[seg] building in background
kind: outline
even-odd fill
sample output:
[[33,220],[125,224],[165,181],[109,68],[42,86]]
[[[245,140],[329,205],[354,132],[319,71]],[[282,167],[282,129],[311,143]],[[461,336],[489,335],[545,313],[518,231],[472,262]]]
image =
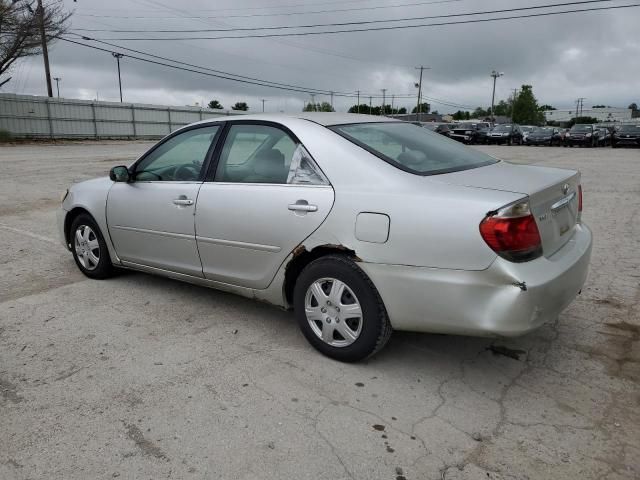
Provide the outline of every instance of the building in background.
[[[583,108],[578,116],[585,117],[592,117],[598,119],[599,122],[621,122],[630,121],[632,118],[632,110],[627,108],[604,107],[606,108]],[[545,118],[547,122],[567,122],[576,117],[576,109],[559,109],[557,110],[548,110],[544,111]]]

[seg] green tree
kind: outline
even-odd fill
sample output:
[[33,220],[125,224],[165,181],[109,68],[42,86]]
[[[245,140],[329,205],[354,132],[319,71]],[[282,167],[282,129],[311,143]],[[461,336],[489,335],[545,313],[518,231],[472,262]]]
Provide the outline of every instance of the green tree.
[[488,116],[489,112],[481,107],[477,107],[471,114],[472,119],[473,118],[484,118]]
[[558,110],[556,108],[550,105],[546,104],[539,106],[539,110],[542,111]]
[[515,101],[513,107],[513,111],[512,120],[514,123],[534,125],[539,125],[544,123],[544,115],[539,109],[536,98],[533,93],[531,85],[522,85],[520,92]]
[[501,100],[494,106],[494,110],[493,115],[496,116],[510,116],[512,108],[512,100],[511,98],[507,101]]
[[634,102],[635,103],[632,103],[627,107],[633,111],[637,111],[638,109],[638,105]]
[[456,120],[469,120],[471,117],[470,112],[466,111],[459,110],[453,114],[453,119]]
[[327,112],[333,112],[335,111],[329,102],[323,102],[321,103],[310,103],[306,104],[303,110],[308,112],[312,111]]
[[211,100],[208,105],[208,108],[213,109],[222,109],[224,108],[220,102],[219,101],[214,99],[215,100]]
[[248,111],[249,109],[248,104],[245,102],[237,102],[232,106],[232,110],[241,111]]
[[[425,102],[420,105],[420,112],[425,114],[430,112],[431,105],[429,103]],[[418,113],[418,106],[417,106],[412,109],[412,113]]]

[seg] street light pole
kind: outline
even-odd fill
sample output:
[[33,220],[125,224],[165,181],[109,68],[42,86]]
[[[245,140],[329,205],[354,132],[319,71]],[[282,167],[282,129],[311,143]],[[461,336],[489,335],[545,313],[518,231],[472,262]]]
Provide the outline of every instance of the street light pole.
[[421,121],[421,104],[422,90],[422,86],[423,70],[428,69],[430,69],[430,67],[425,67],[421,65],[421,66],[415,68],[420,70],[419,82],[417,86],[418,86],[418,94],[416,111],[417,117],[416,116],[417,121]]
[[360,111],[360,90],[357,90],[357,112],[359,115]]
[[381,88],[382,94],[382,103],[381,116],[385,115],[385,111],[386,95],[386,90],[388,89],[383,88],[382,90]]
[[265,103],[267,100],[265,99],[261,99],[262,105],[262,111],[264,114],[265,110]]
[[38,0],[37,10],[38,14],[38,18],[39,28],[41,40],[41,46],[42,50],[45,69],[46,82],[47,86],[48,97],[53,97],[52,85],[51,80],[49,62],[47,43],[44,21],[45,19],[44,7],[42,3],[42,0]]
[[493,89],[491,107],[491,117],[493,122],[495,123],[494,105],[495,99],[495,94],[496,82],[497,78],[503,76],[505,72],[498,72],[494,70],[493,70],[490,76],[493,77]]
[[120,53],[112,52],[113,57],[115,57],[117,61],[118,76],[119,84],[120,100],[121,104],[123,102],[122,91],[121,77],[120,64],[120,60],[124,55]]
[[55,77],[52,79],[56,81],[57,94],[57,98],[60,98],[59,83],[61,81],[61,77]]

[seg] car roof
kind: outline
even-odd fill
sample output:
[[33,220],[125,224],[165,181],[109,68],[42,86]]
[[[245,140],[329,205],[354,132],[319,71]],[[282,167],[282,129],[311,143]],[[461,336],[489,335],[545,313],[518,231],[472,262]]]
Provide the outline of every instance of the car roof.
[[223,116],[210,118],[196,123],[198,124],[225,121],[248,120],[273,121],[277,122],[287,119],[303,119],[311,121],[324,126],[330,126],[359,123],[390,122],[399,122],[401,121],[383,116],[379,116],[360,114],[329,112],[301,112],[299,113],[276,113],[239,115]]

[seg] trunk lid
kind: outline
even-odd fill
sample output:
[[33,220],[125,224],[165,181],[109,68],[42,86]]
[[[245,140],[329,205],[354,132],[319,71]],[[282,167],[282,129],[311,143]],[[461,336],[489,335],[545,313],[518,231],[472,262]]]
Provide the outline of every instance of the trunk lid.
[[[430,180],[455,185],[517,193],[529,197],[530,205],[541,237],[544,257],[549,257],[563,246],[572,236],[578,220],[578,210],[580,175],[577,171],[545,167],[511,164],[503,161],[484,167],[428,177]],[[495,207],[500,208],[502,204]]]

